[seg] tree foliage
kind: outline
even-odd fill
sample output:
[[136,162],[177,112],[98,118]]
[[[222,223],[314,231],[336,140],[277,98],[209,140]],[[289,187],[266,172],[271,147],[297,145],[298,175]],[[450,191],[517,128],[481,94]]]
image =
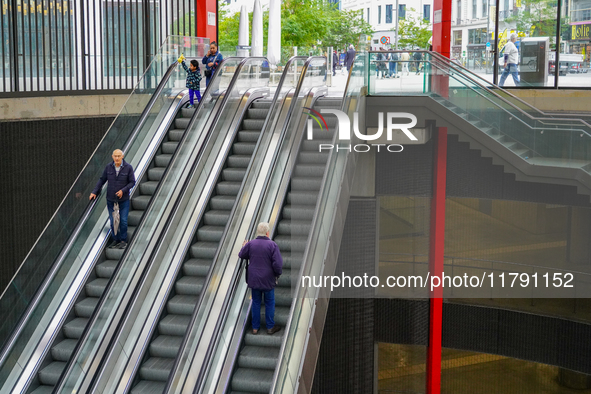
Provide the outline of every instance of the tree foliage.
[[[549,37],[551,45],[555,44],[557,12],[558,10],[556,1],[548,0],[522,0],[518,5],[518,12],[515,14],[504,19],[507,23],[514,24],[517,31],[521,36],[536,37]],[[570,28],[567,18],[561,18],[563,31]]]
[[398,44],[399,49],[407,48],[412,49],[419,48],[423,49],[427,48],[428,42],[432,35],[429,22],[421,17],[416,11],[415,9],[411,8],[407,14],[406,19],[399,19],[398,32],[399,35]]

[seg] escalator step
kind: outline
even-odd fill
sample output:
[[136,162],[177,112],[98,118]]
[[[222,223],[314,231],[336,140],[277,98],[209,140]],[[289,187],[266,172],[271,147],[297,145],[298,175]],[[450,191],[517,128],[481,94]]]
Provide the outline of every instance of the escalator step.
[[197,242],[191,246],[191,257],[198,259],[208,259],[213,260],[217,251],[218,246],[218,242]]
[[254,368],[274,371],[277,362],[280,348],[270,347],[263,347],[245,346],[240,353],[238,361],[238,366],[242,368]]
[[187,330],[189,324],[191,320],[191,316],[179,315],[167,315],[159,322],[158,327],[158,331],[161,335],[184,336]]
[[321,187],[322,182],[322,178],[302,177],[292,177],[291,182],[291,191],[319,191]]
[[298,235],[307,236],[311,231],[311,221],[285,220],[281,220],[278,226],[278,234],[283,235]]
[[141,380],[137,385],[132,388],[131,394],[161,394],[165,391],[166,383],[150,381],[145,380]]
[[38,387],[33,391],[29,394],[52,394],[54,386],[46,386],[42,385]]
[[196,305],[198,301],[198,296],[184,295],[176,295],[167,302],[167,312],[170,314],[184,315],[191,316]]
[[338,98],[324,98],[317,100],[314,107],[317,108],[333,108],[337,109],[341,108],[342,104],[342,100]]
[[216,186],[216,190],[217,194],[222,195],[226,195],[237,196],[239,192],[241,186],[241,182],[235,182],[221,181],[223,182],[219,182]]
[[68,362],[71,357],[74,350],[79,340],[73,339],[65,339],[55,345],[51,349],[51,356],[55,361],[59,361]]
[[246,142],[237,142],[233,144],[232,149],[233,153],[237,155],[248,155],[249,157],[250,158],[254,152],[256,145],[256,143]]
[[168,136],[169,140],[174,141],[179,141],[181,140],[183,135],[184,135],[185,129],[173,129],[168,132]]
[[[314,140],[307,140],[307,139],[302,142],[302,151],[313,152],[320,152],[320,144],[331,144],[334,142],[330,139],[320,139],[320,135],[314,134]],[[323,149],[322,152],[329,152],[327,151]]]
[[182,344],[183,340],[183,336],[171,336],[161,335],[157,337],[150,343],[149,348],[150,355],[153,357],[170,358],[174,359],[177,355]]
[[298,236],[290,235],[286,236],[282,235],[279,235],[274,238],[274,240],[280,248],[281,252],[304,252],[307,242],[307,236]]
[[231,181],[242,182],[244,178],[246,173],[246,169],[242,168],[226,168],[225,170],[224,168],[222,175],[222,179],[226,181]]
[[321,165],[309,164],[297,164],[294,169],[294,176],[299,177],[317,177],[322,178],[324,174],[325,166]]
[[119,262],[118,260],[106,260],[97,265],[95,271],[97,276],[103,278],[110,278],[113,274]]
[[197,276],[201,276],[205,277],[208,273],[212,264],[212,260],[194,259],[190,259],[184,263],[182,268],[185,275]]
[[311,152],[301,151],[298,156],[299,162],[305,164],[321,164],[325,165],[328,159],[329,153],[321,153],[314,151]]
[[153,181],[145,181],[147,182],[142,182],[140,185],[140,190],[142,195],[148,195],[152,196],[155,192],[157,187],[158,187],[159,182]]
[[140,369],[140,377],[146,380],[153,381],[166,382],[171,371],[174,365],[175,359],[164,358],[154,357],[150,357],[143,363]]
[[204,216],[204,222],[206,225],[225,226],[228,222],[230,218],[230,210],[211,210],[206,212]]
[[168,154],[160,154],[155,157],[155,165],[158,167],[167,167],[172,157],[172,155]]
[[79,339],[82,335],[87,323],[88,323],[88,318],[79,317],[72,320],[64,325],[62,330],[66,338]]
[[318,193],[300,192],[289,192],[287,198],[287,203],[292,205],[299,206],[311,206],[315,208],[317,201],[318,197]]
[[273,335],[266,335],[265,328],[263,328],[257,335],[253,335],[250,326],[246,333],[244,343],[247,346],[256,346],[275,347],[279,348],[281,346],[285,330],[281,330],[281,331]]
[[148,179],[151,181],[157,181],[159,182],[162,178],[166,169],[167,168],[161,167],[155,167],[148,170]]
[[265,370],[245,368],[241,368],[236,370],[232,378],[231,384],[232,390],[235,390],[253,393],[263,393],[268,394],[271,389],[274,372],[273,370]]
[[[107,259],[111,260],[115,260],[119,261],[123,255],[124,251],[123,249],[107,248],[106,247],[105,252]],[[128,229],[128,239],[130,238],[129,231],[129,226]]]
[[181,111],[182,117],[185,118],[191,118],[196,110],[196,108],[182,108]]
[[[277,286],[280,287],[285,287],[289,288],[293,285],[294,287],[297,286],[297,282],[291,283],[292,277],[291,272],[292,274],[292,271],[283,267],[282,273],[280,277],[279,278]],[[291,294],[290,292],[290,296],[291,298]]]
[[260,131],[263,128],[265,120],[263,119],[243,119],[242,124],[242,129],[245,130],[256,130]]
[[206,225],[199,228],[197,232],[199,241],[207,242],[219,242],[222,238],[225,227],[223,226],[216,226]]
[[86,284],[85,287],[86,295],[89,297],[95,297],[100,298],[103,294],[109,282],[109,279],[103,278],[98,278]]
[[313,218],[315,210],[315,207],[311,206],[307,207],[297,206],[285,205],[283,209],[283,217],[286,219],[307,220],[311,221]]
[[164,142],[162,145],[162,153],[167,154],[174,154],[175,151],[178,145],[178,142],[174,141],[170,141],[168,142]]
[[143,210],[132,210],[129,212],[128,219],[128,226],[138,226],[143,216],[144,212]]
[[258,109],[261,108],[270,109],[272,101],[270,100],[258,100],[253,102],[250,108]]
[[76,303],[74,307],[75,311],[77,317],[89,318],[91,316],[99,302],[100,298],[98,297],[87,297]]
[[286,287],[275,287],[275,297],[276,307],[286,307],[289,311],[293,298],[291,292],[290,284]]
[[247,142],[256,143],[260,137],[261,131],[244,131],[244,130],[238,132],[238,136],[237,141],[240,142]]
[[210,199],[210,205],[211,209],[216,210],[220,210],[231,211],[233,207],[236,200],[236,196],[214,196],[214,197]]
[[282,250],[283,266],[284,268],[291,269],[299,269],[300,268],[303,261],[303,254],[301,253],[288,253],[290,252],[283,253],[283,251]]
[[40,382],[45,385],[49,385],[54,386],[58,381],[60,376],[67,364],[63,362],[53,362],[47,366],[39,371],[38,376]]
[[246,118],[249,119],[261,119],[265,120],[269,111],[265,108],[249,108],[246,114]]
[[186,118],[182,117],[184,118],[176,118],[174,124],[176,129],[186,129],[189,124],[190,120],[190,118]]
[[178,295],[190,295],[199,296],[202,292],[205,281],[205,277],[188,276],[184,276],[175,282],[175,289]]
[[146,210],[151,199],[151,196],[134,196],[131,201],[132,201],[132,206],[134,210]]
[[[276,304],[274,319],[276,325],[282,326],[282,331],[283,331],[287,323],[289,316],[290,307],[281,306]],[[261,307],[261,322],[265,322],[265,316],[264,311],[265,309],[263,304]],[[262,330],[258,335],[261,335],[265,337],[272,337],[266,334],[266,330]],[[273,334],[280,336],[284,334],[280,331],[279,333]],[[264,323],[261,324],[264,326]]]
[[228,167],[241,168],[247,168],[249,164],[251,159],[251,155],[232,155],[228,157],[227,161]]

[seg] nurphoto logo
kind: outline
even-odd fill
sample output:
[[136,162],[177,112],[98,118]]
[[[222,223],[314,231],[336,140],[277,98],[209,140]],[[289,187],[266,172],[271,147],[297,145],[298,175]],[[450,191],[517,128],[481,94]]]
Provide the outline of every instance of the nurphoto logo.
[[[351,141],[351,129],[349,117],[347,114],[339,110],[331,109],[321,109],[321,113],[310,108],[304,107],[312,119],[308,119],[307,126],[307,140],[313,140],[313,128],[314,120],[319,125],[320,129],[328,131],[327,123],[322,114],[331,114],[336,116],[338,121],[338,141]],[[417,123],[417,119],[415,115],[403,112],[386,112],[386,137],[388,141],[393,141],[393,130],[401,130],[408,139],[412,141],[418,140],[410,131]],[[403,146],[399,144],[362,144],[348,145],[319,144],[319,152],[326,150],[344,150],[353,151],[361,153],[369,152],[374,146],[379,153],[381,147],[386,147],[387,152],[402,152]],[[384,129],[384,112],[378,112],[378,129],[375,134],[370,135],[360,133],[359,126],[358,113],[355,111],[353,122],[353,132],[358,139],[366,141],[372,141],[376,140],[382,136]],[[394,119],[402,119],[410,119],[410,123],[394,123]]]

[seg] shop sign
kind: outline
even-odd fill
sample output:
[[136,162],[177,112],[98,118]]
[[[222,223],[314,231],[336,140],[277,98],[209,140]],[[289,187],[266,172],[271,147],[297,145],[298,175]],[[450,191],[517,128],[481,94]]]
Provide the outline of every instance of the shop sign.
[[591,39],[591,24],[584,24],[580,25],[572,25],[571,28],[571,35],[570,40],[576,40]]

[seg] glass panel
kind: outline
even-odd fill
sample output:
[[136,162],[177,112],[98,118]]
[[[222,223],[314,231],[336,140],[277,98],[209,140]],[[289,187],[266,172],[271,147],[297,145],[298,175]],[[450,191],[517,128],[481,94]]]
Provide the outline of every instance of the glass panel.
[[393,394],[397,393],[412,394],[418,394],[425,393],[426,381],[426,369],[427,347],[418,345],[407,345],[383,343],[378,343],[378,394]]
[[[0,376],[6,376],[14,366],[13,362],[20,357],[19,365],[24,365],[61,305],[63,299],[69,299],[77,288],[70,289],[74,280],[81,280],[88,271],[108,234],[106,207],[104,195],[100,196],[97,203],[89,204],[88,197],[102,173],[114,149],[120,148],[124,150],[126,160],[134,167],[138,180],[147,169],[147,162],[143,155],[162,131],[160,125],[184,83],[185,74],[174,71],[160,90],[155,89],[167,70],[162,66],[164,61],[173,59],[174,37],[163,47],[160,66],[149,68],[144,79],[138,85],[62,203],[60,207],[23,263],[15,277],[0,299],[0,309],[3,315],[2,340],[7,340],[20,320],[24,331],[17,332],[3,355]],[[143,111],[152,99],[152,104],[142,116]]]
[[[73,362],[73,366],[65,376],[62,387],[68,392],[79,391],[82,384],[88,384],[91,377],[86,374],[97,372],[89,366],[95,362],[95,357],[102,357],[106,350],[103,345],[109,330],[117,324],[130,299],[135,293],[128,290],[135,288],[149,260],[148,246],[154,246],[154,240],[164,229],[170,213],[170,204],[176,200],[195,163],[200,157],[200,152],[210,133],[206,132],[211,127],[219,99],[225,97],[219,93],[227,90],[233,77],[229,69],[235,69],[242,59],[228,58],[221,64],[218,72],[205,92],[192,125],[172,162],[159,190],[153,198],[152,206],[146,214],[143,225],[138,229],[134,239],[140,240],[132,244],[126,258],[120,262],[121,269],[114,277],[111,289],[106,295],[90,330]],[[118,354],[120,366],[125,367],[125,360],[133,354],[127,350],[125,356]],[[165,244],[159,248],[162,253],[174,253],[177,249],[171,249]],[[208,170],[199,171],[205,178],[211,170],[211,154],[208,160],[209,166]],[[157,295],[160,286],[150,286],[146,289],[152,289],[151,296]],[[150,299],[147,295],[144,299],[147,308],[151,305]],[[179,73],[179,77],[186,78],[186,73]],[[121,344],[122,348],[128,350],[130,346]],[[156,259],[160,264],[165,260]],[[166,267],[166,263],[156,267]],[[131,319],[132,324],[139,319]],[[119,390],[106,390],[114,393]],[[209,144],[207,149],[212,149]],[[138,340],[134,335],[133,340]]]
[[[562,2],[560,32],[560,50],[558,55],[560,64],[559,81],[558,85],[561,87],[571,87],[575,88],[586,87],[590,87],[591,84],[588,78],[591,58],[591,4],[587,1],[570,1],[564,0]],[[554,48],[550,55],[550,67],[552,72],[555,73],[556,53],[556,49]]]

